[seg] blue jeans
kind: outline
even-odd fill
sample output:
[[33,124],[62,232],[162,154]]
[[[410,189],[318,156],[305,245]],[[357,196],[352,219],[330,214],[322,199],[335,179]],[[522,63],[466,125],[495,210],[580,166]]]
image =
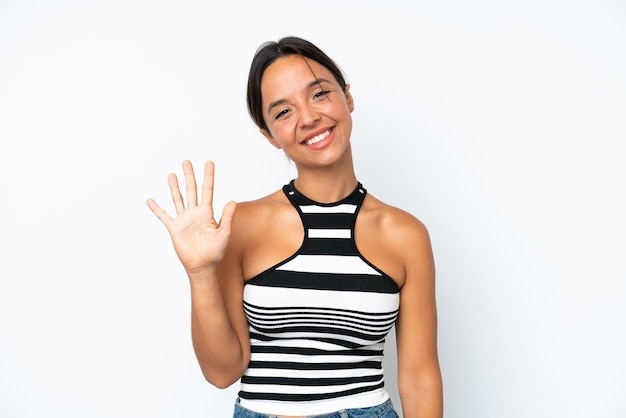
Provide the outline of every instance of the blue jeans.
[[[398,414],[394,408],[391,399],[381,404],[373,407],[363,408],[347,409],[327,414],[310,416],[307,418],[399,418]],[[233,418],[275,418],[278,416],[257,413],[244,408],[240,405],[239,400],[236,401]]]

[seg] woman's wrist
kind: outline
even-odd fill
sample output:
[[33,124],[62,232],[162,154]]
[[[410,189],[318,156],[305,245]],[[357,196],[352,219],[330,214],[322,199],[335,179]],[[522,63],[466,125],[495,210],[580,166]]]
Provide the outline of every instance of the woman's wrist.
[[213,285],[217,283],[217,265],[212,266],[207,266],[190,270],[186,270],[187,275],[192,286],[204,286],[208,284]]

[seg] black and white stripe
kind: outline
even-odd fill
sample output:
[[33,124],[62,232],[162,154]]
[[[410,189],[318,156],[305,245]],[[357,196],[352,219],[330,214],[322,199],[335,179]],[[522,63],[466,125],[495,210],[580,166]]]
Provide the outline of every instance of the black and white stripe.
[[361,185],[348,197],[334,204],[322,204],[311,201],[296,190],[292,182],[283,189],[302,217],[306,238],[297,254],[247,282],[244,289],[244,309],[249,322],[252,354],[249,367],[242,378],[240,396],[242,406],[261,413],[287,415],[308,415],[325,413],[345,408],[371,406],[384,402],[388,396],[384,389],[382,359],[385,338],[397,318],[400,293],[395,282],[361,256],[354,241],[354,224],[366,192]]

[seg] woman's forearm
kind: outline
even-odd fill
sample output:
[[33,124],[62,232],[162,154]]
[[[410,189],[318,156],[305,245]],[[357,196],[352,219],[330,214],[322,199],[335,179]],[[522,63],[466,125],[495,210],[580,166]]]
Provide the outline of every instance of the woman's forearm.
[[234,330],[228,315],[218,281],[215,268],[189,274],[191,289],[191,315],[192,337],[195,353],[205,378],[216,387],[225,388],[238,380],[245,370],[246,365],[241,344]]
[[413,378],[409,378],[408,381],[402,381],[402,377],[399,378],[399,391],[403,412],[403,418],[442,418],[443,414],[443,393],[441,376],[438,370],[433,372],[428,376],[422,376],[419,382]]

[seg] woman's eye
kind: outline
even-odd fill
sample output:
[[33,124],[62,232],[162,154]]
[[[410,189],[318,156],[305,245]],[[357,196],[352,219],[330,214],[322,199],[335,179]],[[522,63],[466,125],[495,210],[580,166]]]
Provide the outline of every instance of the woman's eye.
[[288,111],[289,110],[285,109],[282,110],[276,114],[275,119],[278,119],[285,115],[285,114],[289,112]]
[[322,91],[315,93],[314,98],[317,99],[322,97],[326,97],[330,92],[331,91]]

